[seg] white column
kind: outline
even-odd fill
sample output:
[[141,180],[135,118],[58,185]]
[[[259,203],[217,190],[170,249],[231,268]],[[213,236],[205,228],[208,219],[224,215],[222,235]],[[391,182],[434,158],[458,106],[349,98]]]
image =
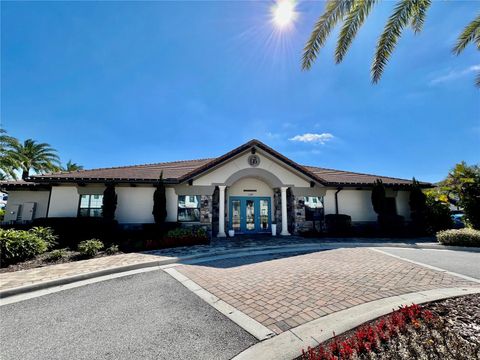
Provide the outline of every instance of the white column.
[[287,206],[287,191],[288,187],[281,187],[281,205],[282,225],[281,236],[287,236],[291,234],[288,231],[288,227]]
[[219,185],[219,230],[217,236],[218,237],[226,237],[225,230],[225,190],[226,186],[224,185]]

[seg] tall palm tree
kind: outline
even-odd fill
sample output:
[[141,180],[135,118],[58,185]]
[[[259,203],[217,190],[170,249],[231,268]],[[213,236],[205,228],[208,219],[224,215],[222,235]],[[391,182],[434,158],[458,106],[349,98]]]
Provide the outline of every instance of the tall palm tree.
[[21,143],[17,142],[16,144],[12,144],[11,148],[7,152],[18,164],[20,169],[22,172],[22,179],[27,178],[30,174],[30,169],[37,173],[43,173],[51,171],[58,171],[60,168],[60,161],[55,149],[53,149],[48,143],[39,143],[32,139],[28,139]]
[[18,144],[18,140],[13,137],[6,135],[8,133],[4,129],[0,129],[0,173],[2,176],[2,180],[9,179],[7,178],[12,178],[16,179],[17,177],[15,170],[18,166],[18,164],[8,151],[13,145]]
[[[325,46],[326,41],[338,22],[342,24],[335,52],[335,60],[337,64],[343,60],[358,31],[370,13],[379,0],[328,0],[324,12],[316,23],[310,37],[305,46],[302,61],[302,69],[309,70],[316,59],[321,48]],[[389,18],[377,43],[374,58],[371,68],[372,83],[377,83],[380,79],[391,55],[404,29],[410,27],[415,33],[419,33],[423,27],[427,12],[432,2],[431,0],[398,0],[393,12]],[[453,51],[457,55],[461,53],[467,45],[473,42],[480,51],[480,14],[471,21],[459,36]],[[476,79],[476,84],[480,87],[480,71]]]
[[83,170],[83,166],[76,164],[78,163],[73,163],[70,159],[62,169],[64,171],[70,172],[74,171]]

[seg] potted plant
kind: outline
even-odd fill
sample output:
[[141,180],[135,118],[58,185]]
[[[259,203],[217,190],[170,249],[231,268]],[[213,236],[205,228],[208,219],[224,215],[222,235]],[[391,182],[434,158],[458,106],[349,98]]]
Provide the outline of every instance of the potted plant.
[[277,224],[274,222],[272,222],[271,227],[272,232],[272,236],[276,236],[277,232]]

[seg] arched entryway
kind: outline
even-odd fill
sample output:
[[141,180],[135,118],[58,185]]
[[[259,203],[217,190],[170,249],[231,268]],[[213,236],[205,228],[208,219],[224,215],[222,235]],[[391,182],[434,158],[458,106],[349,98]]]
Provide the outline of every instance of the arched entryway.
[[[227,230],[234,230],[236,234],[247,234],[272,233],[272,223],[276,223],[279,228],[281,235],[289,235],[287,224],[286,192],[289,186],[282,183],[276,175],[264,169],[252,168],[240,170],[232,174],[225,182],[225,184],[218,185],[215,191],[219,195],[214,197],[214,200],[218,199],[218,203],[214,201],[213,219],[214,223],[213,228],[218,229],[217,236],[221,237],[226,235]],[[274,197],[275,191],[280,192],[282,201],[274,203]],[[221,214],[225,214],[223,220]],[[276,217],[280,213],[280,218]]]

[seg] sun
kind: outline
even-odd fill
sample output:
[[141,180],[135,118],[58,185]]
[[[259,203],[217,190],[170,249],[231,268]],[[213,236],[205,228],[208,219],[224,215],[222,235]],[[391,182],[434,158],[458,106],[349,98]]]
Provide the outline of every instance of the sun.
[[271,7],[272,20],[276,27],[283,29],[292,26],[296,19],[298,15],[296,11],[296,1],[292,0],[276,0],[274,5]]

